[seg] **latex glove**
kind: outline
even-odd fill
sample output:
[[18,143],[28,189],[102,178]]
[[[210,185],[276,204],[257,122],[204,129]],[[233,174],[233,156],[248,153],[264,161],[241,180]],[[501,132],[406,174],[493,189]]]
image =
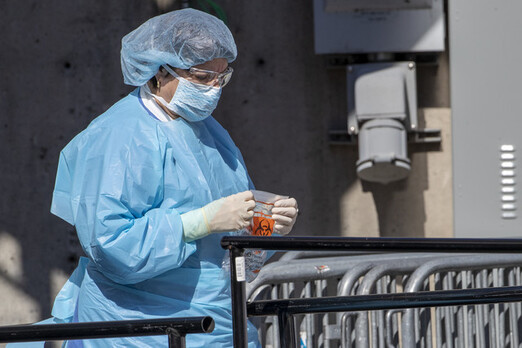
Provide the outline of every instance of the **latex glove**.
[[294,198],[288,198],[282,199],[276,201],[272,210],[272,217],[275,221],[274,226],[274,232],[281,235],[285,235],[289,233],[292,229],[294,224],[295,224],[298,213],[298,209],[297,202]]
[[240,230],[249,226],[253,217],[255,204],[253,193],[250,191],[245,191],[233,195],[216,200],[199,209],[196,209],[181,215],[183,226],[183,233],[185,242],[190,242],[204,237],[212,233]]

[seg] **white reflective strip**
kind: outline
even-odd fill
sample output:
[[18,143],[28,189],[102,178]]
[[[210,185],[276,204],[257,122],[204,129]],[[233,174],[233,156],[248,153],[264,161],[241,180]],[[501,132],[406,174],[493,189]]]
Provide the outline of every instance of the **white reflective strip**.
[[505,161],[501,163],[501,167],[504,168],[513,168],[515,167],[515,163],[511,161]]
[[236,274],[236,280],[241,282],[246,280],[245,263],[245,258],[242,256],[235,258]]
[[514,160],[515,158],[514,154],[512,153],[502,153],[501,155],[501,159],[504,160]]

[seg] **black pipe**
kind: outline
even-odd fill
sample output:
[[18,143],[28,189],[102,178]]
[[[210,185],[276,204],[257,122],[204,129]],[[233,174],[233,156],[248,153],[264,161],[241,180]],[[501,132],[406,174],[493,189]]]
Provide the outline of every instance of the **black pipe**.
[[182,335],[176,330],[169,328],[168,330],[167,328],[168,338],[168,348],[175,348],[173,347],[180,348],[186,348],[186,344],[185,335]]
[[295,326],[294,319],[293,315],[285,311],[279,311],[278,317],[280,344],[281,347],[297,347],[297,332]]
[[232,247],[245,249],[250,248],[254,249],[275,250],[324,250],[328,251],[343,250],[370,251],[417,252],[462,252],[485,253],[522,253],[522,239],[445,238],[389,238],[325,237],[276,237],[226,236],[221,239],[221,246],[225,249]]
[[0,343],[63,340],[106,338],[163,335],[178,335],[183,337],[187,334],[204,333],[208,333],[213,331],[215,323],[211,317],[175,318],[138,320],[94,322],[71,323],[65,324],[45,324],[4,326],[0,327]]
[[231,291],[233,339],[234,347],[248,347],[247,324],[246,293],[245,283],[246,279],[244,256],[244,250],[233,247],[229,248],[230,258]]
[[252,302],[247,305],[248,316],[263,316],[278,315],[282,313],[290,315],[299,314],[376,310],[411,308],[419,308],[445,306],[452,306],[514,302],[522,301],[522,286],[450,290],[422,292],[364,295],[314,298],[302,298],[279,300],[263,300]]

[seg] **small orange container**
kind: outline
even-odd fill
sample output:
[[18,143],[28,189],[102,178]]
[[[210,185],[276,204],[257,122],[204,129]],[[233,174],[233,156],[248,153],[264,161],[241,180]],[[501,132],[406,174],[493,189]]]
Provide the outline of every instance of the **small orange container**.
[[254,215],[252,221],[251,231],[253,236],[271,236],[273,232],[274,222],[272,218],[272,209],[276,201],[283,198],[287,198],[286,196],[282,196],[267,192],[263,191],[252,190],[256,204],[254,211]]

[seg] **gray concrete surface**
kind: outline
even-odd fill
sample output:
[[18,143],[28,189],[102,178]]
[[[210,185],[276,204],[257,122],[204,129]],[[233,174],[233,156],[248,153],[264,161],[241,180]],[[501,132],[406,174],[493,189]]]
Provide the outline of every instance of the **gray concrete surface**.
[[[294,196],[299,202],[301,213],[293,235],[372,236],[452,236],[450,121],[447,54],[442,55],[438,66],[418,67],[418,94],[422,117],[428,127],[442,128],[443,142],[441,148],[412,149],[412,174],[404,181],[385,186],[363,184],[357,179],[355,171],[356,147],[329,145],[328,130],[346,125],[345,75],[339,70],[326,68],[325,58],[313,54],[313,4],[308,1],[244,1],[218,0],[228,16],[228,24],[237,41],[239,53],[232,82],[226,88],[215,116],[229,131],[242,151],[251,175],[258,189]],[[59,150],[94,118],[132,89],[123,85],[119,63],[120,38],[148,18],[181,5],[175,1],[111,0],[101,2],[53,0],[0,1],[0,68],[3,74],[0,89],[0,193],[0,289],[3,299],[0,303],[0,325],[32,322],[49,316],[54,297],[73,269],[81,252],[72,228],[49,213]]]

